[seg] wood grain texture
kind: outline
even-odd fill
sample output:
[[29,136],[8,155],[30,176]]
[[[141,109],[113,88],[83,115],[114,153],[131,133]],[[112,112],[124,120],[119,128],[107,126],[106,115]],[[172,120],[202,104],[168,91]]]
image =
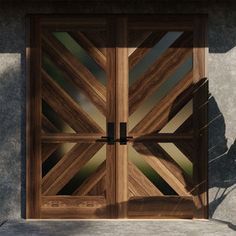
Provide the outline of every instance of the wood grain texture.
[[[128,122],[128,59],[127,36],[127,17],[119,17],[116,24],[117,34],[116,45],[123,45],[123,47],[117,47],[116,50],[116,139],[119,139],[120,133],[120,122]],[[125,218],[127,213],[126,205],[121,203],[127,202],[128,196],[128,162],[127,145],[121,145],[118,143],[115,144],[116,148],[116,202],[118,205],[118,217]]]
[[[195,147],[198,147],[195,149],[194,164],[194,179],[196,186],[196,190],[194,193],[194,202],[196,206],[196,209],[194,213],[194,218],[207,218],[208,216],[208,170],[208,131],[207,127],[208,117],[208,107],[207,103],[208,99],[208,82],[206,78],[207,76],[207,55],[208,51],[207,32],[207,16],[197,17],[197,15],[194,19],[194,40],[193,59],[194,79],[194,83],[198,84],[198,89],[195,91],[193,100],[194,114],[194,121]],[[204,127],[202,131],[200,127]]]
[[72,207],[76,208],[91,207],[91,208],[104,206],[105,204],[105,198],[102,196],[42,196],[42,207],[49,208],[58,208],[56,207],[68,208]]
[[[93,188],[89,191],[88,195],[91,196],[106,196],[106,176],[103,176]],[[108,206],[107,209],[109,208]]]
[[106,203],[105,198],[102,196],[47,196],[42,196],[42,205],[41,209],[42,213],[41,217],[44,219],[77,219],[98,218],[107,218],[105,203]]
[[[116,60],[116,48],[111,45],[115,45],[116,37],[115,19],[114,17],[109,17],[107,28],[108,36],[108,45],[112,46],[107,48],[107,70],[106,70],[108,82],[107,85],[107,113],[106,117],[108,122],[115,122],[116,118]],[[106,197],[106,202],[108,206],[107,209],[110,218],[117,218],[117,210],[115,206],[116,204],[116,145],[106,145],[106,175],[105,179]],[[116,130],[115,128],[115,138],[116,136]],[[101,37],[98,37],[97,40]]]
[[146,99],[150,96],[177,70],[192,53],[192,33],[187,32],[182,35],[156,60],[136,82],[130,86],[129,91],[129,114],[131,115],[144,101]]
[[98,125],[86,112],[82,110],[79,106],[53,79],[49,78],[51,77],[44,71],[42,71],[42,90],[43,88],[42,95],[43,99],[51,106],[54,111],[62,117],[64,121],[68,123],[75,131],[79,132],[92,133],[97,133],[95,132],[102,133],[103,131]]
[[109,38],[112,33],[112,29],[109,28],[111,20],[110,19],[107,23],[106,27],[103,31],[91,30],[88,29],[84,31],[80,31],[99,49],[102,52],[104,56],[107,56],[107,50],[114,48],[115,42],[111,42]]
[[95,46],[82,32],[76,31],[78,32],[69,32],[70,35],[80,46],[86,50],[86,51],[91,57],[102,69],[106,70],[106,58],[102,52],[96,47]]
[[54,126],[55,125],[51,123],[45,115],[42,115],[41,119],[42,125],[42,131],[46,133],[53,133],[58,132],[58,129]]
[[[41,149],[41,157],[42,163],[47,160],[50,155],[55,151],[56,151],[59,146],[59,144],[53,143],[47,144],[43,144],[42,142]],[[50,122],[46,116],[42,115],[41,117],[42,127],[42,132],[47,133],[51,133],[58,132],[58,129]],[[42,134],[41,136],[41,142],[43,141]]]
[[40,17],[34,16],[28,18],[30,32],[29,37],[28,47],[26,53],[27,62],[28,66],[27,77],[27,111],[26,140],[27,145],[26,154],[26,170],[27,168],[26,177],[26,219],[36,219],[41,217],[40,207],[41,203],[40,195],[41,191],[41,142],[40,138],[41,128],[41,82],[40,73],[35,73],[36,71],[40,71],[41,64],[40,37],[41,30],[40,27]]
[[[191,87],[193,75],[191,71],[180,82],[165,96],[157,103],[137,125],[130,131],[130,135],[133,135],[141,133],[147,133],[145,134],[156,132],[157,130],[161,130],[167,123],[171,118],[171,117],[175,117],[174,116],[172,111],[172,116],[170,116],[171,111],[173,108],[173,104],[179,95],[183,93],[186,93],[187,97],[189,97],[189,92],[191,95],[192,89]],[[182,99],[178,99],[178,103],[181,103],[181,101],[185,101],[186,99],[184,95]],[[187,90],[189,89],[190,91]]]
[[104,114],[106,114],[106,89],[83,64],[78,61],[65,46],[64,46],[54,37],[50,34],[45,33],[42,37],[43,46],[42,44],[43,51],[45,51],[56,65],[68,74],[71,80],[77,87],[83,91],[94,105]]
[[59,145],[59,144],[52,143],[48,143],[46,144],[42,144],[41,156],[42,162],[42,163],[46,161],[50,155],[58,149]]
[[133,197],[129,200],[128,205],[128,218],[143,218],[147,219],[158,218],[166,218],[164,219],[173,218],[189,218],[189,219],[193,218],[193,214],[194,206],[193,202],[192,197],[165,196],[159,196],[157,197]]
[[190,196],[190,194],[186,188],[187,188],[187,185],[186,185],[177,177],[181,177],[180,176],[176,177],[176,173],[177,174],[175,171],[173,172],[168,168],[166,166],[160,158],[161,157],[156,156],[156,154],[153,155],[152,151],[149,150],[146,146],[141,143],[136,143],[134,146],[135,150],[142,155],[144,160],[164,179],[175,191],[177,193],[181,196]]
[[137,167],[131,162],[129,162],[128,165],[129,183],[129,190],[132,194],[134,196],[163,196],[163,194]]
[[[140,61],[144,58],[147,53],[151,51],[154,46],[158,43],[165,34],[165,32],[152,32],[143,42],[134,49],[131,55],[129,55],[129,68],[130,70]],[[129,48],[129,45],[128,46]]]
[[182,133],[182,134],[164,133],[156,133],[150,134],[140,133],[136,135],[131,136],[133,137],[132,139],[128,139],[128,142],[132,143],[133,142],[170,142],[182,141],[183,140],[185,141],[189,141],[193,140],[194,137],[193,134],[188,134]]
[[195,92],[193,100],[194,102],[194,131],[195,129],[194,136],[195,134],[194,144],[196,148],[194,154],[194,181],[196,187],[194,193],[194,202],[196,206],[196,210],[194,216],[196,218],[207,218],[208,214],[207,210],[208,198],[207,192],[208,180],[208,173],[207,175],[208,167],[207,163],[208,155],[208,128],[207,130],[208,124],[208,102],[207,104],[208,98],[208,81],[205,81]]
[[[31,78],[30,83],[28,120],[30,125],[28,129],[28,145],[27,154],[30,158],[27,163],[27,218],[62,219],[121,218],[207,218],[207,212],[207,114],[207,84],[202,83],[206,73],[205,59],[206,55],[205,42],[206,29],[203,27],[206,20],[191,16],[135,16],[115,15],[103,17],[67,16],[58,17],[42,16],[41,24],[37,16],[32,22],[31,48],[28,56],[32,56],[29,74]],[[73,83],[100,111],[106,118],[106,122],[115,122],[115,137],[118,141],[120,134],[119,126],[120,122],[128,122],[128,117],[172,75],[188,57],[193,56],[193,69],[165,96],[152,109],[132,130],[128,135],[133,136],[129,141],[142,156],[144,160],[181,196],[164,196],[144,174],[133,164],[128,163],[128,152],[127,145],[121,145],[117,142],[113,145],[106,145],[106,160],[97,169],[74,193],[84,196],[55,196],[101,148],[106,143],[100,137],[106,135],[94,119],[90,118],[56,82],[48,75],[44,71],[40,73],[41,49],[67,76],[68,81]],[[185,31],[181,37],[167,49],[157,61],[128,89],[128,73],[153,47],[160,40],[164,32],[173,31]],[[73,56],[71,52],[50,33],[57,30],[68,32],[88,53],[106,73],[107,83],[104,87],[89,70]],[[194,187],[180,167],[156,142],[168,142],[173,142],[194,164]],[[167,133],[157,134],[180,110],[193,96],[194,111],[193,120],[189,119],[172,134]],[[41,112],[41,99],[45,100],[52,109],[69,125],[78,133],[61,133]],[[60,159],[42,179],[41,174],[42,161],[46,160],[60,145],[69,142],[76,142],[75,146]],[[141,32],[135,35],[128,39],[128,32]],[[43,29],[43,34],[40,30],[41,25]],[[42,77],[42,88],[40,81]]]
[[207,55],[208,51],[207,32],[207,17],[205,16],[200,17],[195,17],[194,20],[194,27],[193,56],[193,60],[194,78],[194,82],[196,83],[207,77]]
[[78,195],[82,196],[88,194],[91,189],[105,176],[106,172],[106,161],[104,161],[95,171],[92,175],[87,178],[73,193],[72,195]]
[[42,182],[42,191],[43,195],[54,195],[58,193],[80,169],[87,162],[95,155],[98,150],[100,150],[103,145],[102,143],[88,144],[82,143],[78,143],[80,144],[77,144],[59,160],[55,166],[43,177]]
[[168,154],[158,143],[152,143],[146,143],[144,144],[145,146],[152,154],[154,156],[172,173],[173,173],[178,180],[182,183],[189,192],[192,190],[192,186],[193,182],[192,179],[173,158],[173,157]]
[[105,139],[101,139],[101,137],[105,135],[105,133],[79,133],[81,134],[75,133],[56,133],[54,134],[50,133],[48,134],[42,134],[41,136],[43,144],[44,143],[56,143],[75,142],[92,143],[101,142],[105,143],[106,141]]

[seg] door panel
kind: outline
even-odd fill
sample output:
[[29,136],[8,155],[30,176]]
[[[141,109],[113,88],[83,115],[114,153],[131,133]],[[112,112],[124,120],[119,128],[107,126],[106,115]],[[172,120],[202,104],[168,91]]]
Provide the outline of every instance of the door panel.
[[[110,99],[113,85],[112,71],[113,53],[108,50],[108,42],[114,45],[112,37],[108,35],[109,27],[106,19],[95,19],[91,20],[82,18],[78,19],[68,19],[68,26],[62,18],[57,19],[40,17],[39,38],[37,56],[40,60],[37,65],[37,72],[41,76],[37,78],[39,85],[33,89],[41,93],[36,93],[35,99],[40,106],[37,115],[41,117],[36,125],[41,131],[33,135],[41,138],[37,145],[38,150],[37,158],[40,158],[36,166],[39,184],[37,188],[28,180],[35,192],[29,196],[29,201],[34,199],[36,194],[39,201],[36,207],[39,209],[35,213],[31,207],[28,212],[28,218],[105,218],[114,217],[109,206],[113,204],[115,197],[115,192],[113,184],[115,180],[114,162],[115,149],[108,146],[106,136],[107,122],[114,121],[114,112],[109,108],[114,106],[114,99]],[[36,151],[36,146],[31,145],[32,151]],[[31,133],[34,128],[31,121]],[[31,113],[35,112],[31,106]],[[33,162],[33,153],[30,161]]]
[[207,214],[207,165],[207,87],[205,64],[205,19],[198,16],[130,16],[120,15],[98,17],[34,16],[31,20],[30,48],[28,52],[30,59],[27,139],[28,144],[27,167],[27,218],[195,218],[206,218]]
[[[196,192],[196,178],[194,181],[194,174],[197,170],[196,142],[195,123],[193,116],[198,117],[197,110],[193,109],[196,97],[194,91],[198,86],[194,80],[194,30],[170,30],[166,31],[162,29],[149,29],[148,21],[142,28],[136,27],[132,20],[128,27],[129,69],[129,101],[128,136],[133,137],[129,141],[129,163],[128,170],[129,186],[128,217],[135,218],[143,217],[152,218],[169,218],[169,216],[183,218],[193,218],[197,207],[204,208],[203,202],[200,207],[194,204],[194,199]],[[172,209],[168,207],[172,204]],[[143,208],[143,212],[139,211]]]
[[[130,199],[128,203],[128,217],[166,217],[170,216],[170,212],[165,212],[162,208],[161,212],[153,212],[150,207],[150,213],[146,209],[145,214],[133,213],[131,215],[129,206],[135,197],[142,197],[143,203],[139,201],[140,208],[144,209],[147,203],[151,201],[154,208],[154,202],[159,205],[158,196],[161,200],[166,197],[171,202],[173,198],[168,197],[174,195],[178,206],[178,211],[171,213],[174,217],[196,217],[195,212],[204,215],[206,201],[197,204],[196,199],[198,194],[196,190],[198,187],[197,173],[200,166],[198,161],[199,159],[196,149],[199,145],[199,131],[196,131],[196,121],[199,117],[198,110],[196,106],[196,91],[198,91],[201,83],[206,84],[204,78],[196,78],[196,71],[202,70],[197,63],[196,56],[199,52],[202,45],[197,45],[200,49],[196,49],[196,38],[197,33],[193,29],[182,27],[171,29],[171,23],[168,31],[156,28],[143,18],[145,23],[140,27],[135,27],[135,23],[131,18],[127,18],[128,26],[127,30],[128,40],[129,72],[129,105],[128,132],[127,136],[130,137],[129,143],[128,186]],[[191,211],[188,212],[188,216],[184,214],[184,205],[182,214],[180,204],[186,196],[191,203]],[[203,186],[206,182],[204,181],[199,184]],[[146,196],[151,196],[156,198],[149,198]]]

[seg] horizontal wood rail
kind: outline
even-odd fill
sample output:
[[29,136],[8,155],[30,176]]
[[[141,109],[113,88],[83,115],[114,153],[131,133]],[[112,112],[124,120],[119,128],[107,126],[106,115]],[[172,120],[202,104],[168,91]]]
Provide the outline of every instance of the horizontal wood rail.
[[[104,133],[94,134],[90,134],[84,133],[80,134],[74,133],[67,134],[63,133],[43,133],[42,132],[41,137],[43,143],[53,143],[74,142],[106,142],[106,140],[101,138],[101,137],[105,135]],[[194,137],[193,134],[182,134],[162,133],[164,134],[146,135],[138,135],[132,134],[130,135],[134,138],[127,138],[127,142],[147,142],[151,141],[162,142],[172,142],[182,140],[193,140]],[[116,138],[115,142],[119,142],[121,140],[117,139]]]
[[139,134],[137,135],[131,133],[130,135],[133,136],[133,139],[128,139],[129,142],[143,142],[147,141],[166,142],[172,142],[180,140],[193,140],[194,137],[193,134],[181,134],[165,133],[161,133],[150,135],[146,135],[148,134],[143,135],[143,136]]
[[67,133],[69,134],[61,133],[48,133],[46,135],[45,133],[41,134],[42,143],[55,143],[74,142],[91,142],[102,141],[106,142],[106,140],[102,140],[101,137],[105,135],[104,133],[97,133],[99,134],[93,133],[90,134],[86,133],[79,134],[75,133]]

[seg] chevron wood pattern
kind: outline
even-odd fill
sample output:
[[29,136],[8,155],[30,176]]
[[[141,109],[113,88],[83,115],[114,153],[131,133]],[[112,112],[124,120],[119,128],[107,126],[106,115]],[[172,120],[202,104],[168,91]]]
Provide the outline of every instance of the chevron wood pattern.
[[[207,218],[206,164],[207,114],[207,88],[205,64],[205,19],[197,16],[148,16],[108,15],[95,17],[77,16],[42,16],[32,17],[30,57],[28,129],[27,138],[28,142],[27,171],[27,218],[35,219],[112,218]],[[114,144],[108,144],[107,140],[108,132],[105,128],[105,122],[114,123]],[[120,144],[120,122],[127,123],[127,144]]]

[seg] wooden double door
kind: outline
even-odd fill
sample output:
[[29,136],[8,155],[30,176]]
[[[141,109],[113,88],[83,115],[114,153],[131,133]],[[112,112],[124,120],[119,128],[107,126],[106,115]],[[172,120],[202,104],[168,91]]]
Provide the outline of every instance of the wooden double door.
[[33,16],[30,20],[30,39],[27,54],[29,66],[27,145],[27,218],[176,218],[207,218],[207,84],[205,68],[205,53],[206,49],[205,30],[206,19],[203,15],[187,16],[143,16],[131,16],[117,15],[113,16]]

